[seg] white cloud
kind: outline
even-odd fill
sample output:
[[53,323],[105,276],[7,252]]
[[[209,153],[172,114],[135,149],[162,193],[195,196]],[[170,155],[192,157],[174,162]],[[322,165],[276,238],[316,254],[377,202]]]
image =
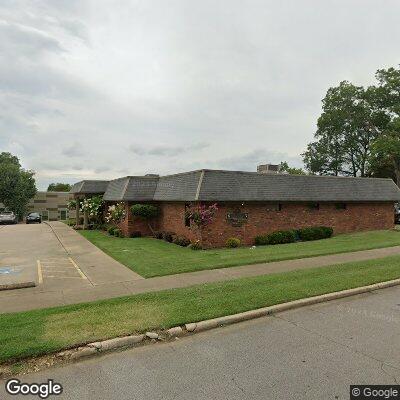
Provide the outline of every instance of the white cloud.
[[373,0],[340,0],[333,2],[283,0],[279,2],[266,0],[232,1],[157,0],[147,1],[39,0],[32,2],[13,0],[0,3],[0,148],[16,152],[25,167],[35,169],[40,187],[44,187],[52,179],[112,178],[128,174],[177,172],[202,167],[255,170],[258,162],[279,162],[282,158],[299,166],[299,155],[311,139],[320,109],[320,101],[329,87],[347,78],[361,84],[371,83],[376,69],[400,63],[397,46],[400,35],[400,26],[397,22],[400,6],[396,0],[386,0],[385,7]]

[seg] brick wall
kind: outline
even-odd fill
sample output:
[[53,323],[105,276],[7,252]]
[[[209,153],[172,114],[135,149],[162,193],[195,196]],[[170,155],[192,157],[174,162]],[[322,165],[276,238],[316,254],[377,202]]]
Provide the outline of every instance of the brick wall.
[[[357,231],[387,229],[394,228],[393,203],[346,203],[346,209],[337,209],[335,203],[319,203],[319,209],[311,209],[307,203],[282,203],[280,212],[277,204],[265,203],[218,203],[218,210],[212,223],[202,228],[201,232],[185,226],[185,203],[180,202],[158,203],[161,212],[158,220],[152,221],[152,226],[155,231],[170,231],[193,240],[201,240],[204,247],[223,247],[228,237],[237,237],[246,245],[253,245],[255,236],[279,230],[294,229],[312,226],[332,226],[335,234]],[[146,222],[132,216],[129,209],[132,204],[126,204],[127,218],[119,226],[127,237],[135,231],[140,231],[143,236],[152,234]],[[238,210],[248,215],[247,221],[240,226],[234,226],[227,221],[227,214]]]
[[[267,203],[225,203],[220,205],[213,223],[203,228],[202,239],[204,247],[217,247],[224,246],[226,239],[230,237],[240,238],[243,244],[250,245],[254,243],[254,237],[258,235],[272,232],[277,230],[296,229],[304,227],[325,225],[333,227],[335,234],[357,231],[387,229],[392,229],[394,224],[393,203],[346,203],[346,209],[337,209],[335,203],[319,203],[319,209],[310,209],[309,204],[297,203],[282,203],[281,211],[273,210],[275,205]],[[248,221],[239,227],[235,227],[227,223],[227,213],[237,209],[248,214]]]
[[194,229],[189,229],[189,227],[185,226],[185,203],[177,202],[172,203],[160,203],[161,213],[159,223],[159,231],[170,231],[175,233],[180,236],[184,236],[190,239],[191,241],[200,240],[200,233]]

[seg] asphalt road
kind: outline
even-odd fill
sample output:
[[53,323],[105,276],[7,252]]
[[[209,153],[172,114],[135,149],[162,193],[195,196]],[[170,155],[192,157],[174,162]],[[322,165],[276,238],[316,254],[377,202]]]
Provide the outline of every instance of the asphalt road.
[[[400,286],[354,297],[308,307],[199,334],[177,340],[172,343],[157,344],[103,356],[63,367],[22,377],[23,382],[43,382],[52,377],[64,387],[63,399],[130,399],[197,399],[286,399],[349,399],[349,384],[394,384],[400,380]],[[0,389],[0,399],[18,397],[4,395],[4,383]]]

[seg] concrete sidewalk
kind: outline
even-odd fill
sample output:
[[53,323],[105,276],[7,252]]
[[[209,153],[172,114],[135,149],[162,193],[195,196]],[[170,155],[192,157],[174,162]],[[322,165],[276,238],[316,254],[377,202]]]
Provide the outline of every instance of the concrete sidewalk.
[[123,279],[125,274],[121,271],[121,281],[110,280],[110,273],[115,277],[115,267],[119,270],[122,266],[108,256],[110,272],[103,268],[94,274],[89,265],[94,265],[96,257],[104,262],[104,253],[76,232],[64,224],[60,223],[50,223],[51,227],[67,252],[78,262],[84,273],[96,278],[96,283],[84,287],[52,289],[43,287],[23,289],[6,292],[0,292],[0,313],[19,311],[85,302],[128,295],[190,286],[199,284],[224,281],[234,279],[302,269],[312,268],[350,262],[381,258],[393,255],[400,255],[400,246],[324,256],[243,266],[201,271],[144,279],[125,267],[127,279]]

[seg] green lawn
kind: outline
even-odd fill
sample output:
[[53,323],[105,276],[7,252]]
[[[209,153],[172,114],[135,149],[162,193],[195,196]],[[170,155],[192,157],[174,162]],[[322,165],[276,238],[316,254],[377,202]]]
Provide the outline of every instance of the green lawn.
[[78,231],[85,237],[109,255],[136,272],[146,278],[194,271],[284,260],[347,252],[400,245],[400,231],[390,230],[376,231],[339,235],[331,238],[317,241],[268,246],[261,246],[256,248],[244,247],[233,249],[217,249],[201,251],[196,251],[152,238],[116,238],[101,231]]
[[0,362],[20,359],[25,357],[49,353],[71,346],[108,338],[152,330],[162,329],[191,322],[227,315],[307,297],[361,286],[400,277],[400,255],[381,259],[275,274],[239,279],[225,282],[193,286],[188,288],[175,289],[83,304],[20,313],[0,314]]

